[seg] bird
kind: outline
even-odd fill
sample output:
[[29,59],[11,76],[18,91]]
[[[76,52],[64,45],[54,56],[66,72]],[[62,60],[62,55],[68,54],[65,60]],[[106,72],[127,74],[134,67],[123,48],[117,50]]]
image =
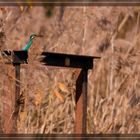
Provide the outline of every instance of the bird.
[[32,44],[33,44],[33,40],[37,37],[44,37],[41,35],[31,34],[28,42],[24,47],[24,48],[21,49],[24,51],[28,51]]

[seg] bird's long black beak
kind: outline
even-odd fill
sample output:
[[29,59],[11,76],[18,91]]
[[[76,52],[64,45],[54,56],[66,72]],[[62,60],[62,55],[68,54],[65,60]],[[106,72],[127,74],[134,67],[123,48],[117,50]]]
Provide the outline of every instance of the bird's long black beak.
[[43,37],[43,35],[35,35],[35,37]]

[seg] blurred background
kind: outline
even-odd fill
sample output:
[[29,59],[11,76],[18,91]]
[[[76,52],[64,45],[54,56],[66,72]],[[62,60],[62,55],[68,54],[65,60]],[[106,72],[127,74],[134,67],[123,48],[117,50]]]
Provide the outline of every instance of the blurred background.
[[[88,98],[88,113],[87,122],[88,133],[140,133],[140,113],[139,109],[140,105],[140,68],[139,64],[140,54],[139,48],[140,44],[139,36],[140,38],[140,7],[114,7],[83,6],[31,6],[22,6],[18,6],[0,7],[0,50],[19,50],[24,47],[28,40],[30,35],[34,33],[43,35],[43,38],[36,38],[32,46],[29,51],[29,60],[28,65],[21,65],[21,96],[24,101],[24,104],[20,105],[20,111],[18,121],[18,133],[36,133],[67,134],[74,133],[75,107],[75,84],[78,72],[76,69],[60,69],[44,66],[39,61],[40,55],[42,51],[49,51],[54,52],[76,54],[94,56],[101,56],[101,60],[96,61],[94,65],[94,69],[89,71]],[[10,123],[13,110],[11,109],[14,90],[14,67],[5,64],[1,55],[0,57],[0,126],[0,133],[7,133],[10,129]]]

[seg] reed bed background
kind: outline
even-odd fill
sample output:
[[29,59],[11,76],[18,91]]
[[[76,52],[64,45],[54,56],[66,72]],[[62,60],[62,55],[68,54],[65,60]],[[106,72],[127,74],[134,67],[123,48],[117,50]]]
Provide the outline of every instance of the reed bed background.
[[[62,7],[0,7],[0,49],[18,50],[22,48],[29,38],[30,34],[35,33],[43,34],[43,39],[36,39],[32,47],[29,51],[29,60],[28,65],[22,66],[21,73],[21,99],[25,102],[20,106],[20,110],[18,122],[18,133],[50,133],[69,134],[74,132],[75,108],[75,83],[79,70],[73,69],[59,69],[45,66],[39,62],[41,52],[46,51],[61,52],[75,54],[94,55],[101,56],[101,59],[95,62],[93,70],[89,71],[88,104],[88,116],[87,120],[88,124],[88,133],[140,133],[140,114],[139,110],[140,104],[140,96],[139,92],[140,86],[140,69],[139,65],[140,53],[139,51],[140,43],[139,39],[140,35],[139,27],[140,27],[140,7],[86,7],[65,7],[62,11]],[[13,112],[10,106],[12,105],[11,98],[13,98],[12,94],[14,91],[14,67],[5,65],[3,58],[0,56],[0,63],[1,67],[0,72],[0,115],[0,132],[5,134],[9,123],[4,121],[6,116],[10,122],[11,116],[7,115],[9,111]],[[7,110],[7,114],[3,114],[5,108]],[[48,12],[51,12],[51,16],[48,16]]]

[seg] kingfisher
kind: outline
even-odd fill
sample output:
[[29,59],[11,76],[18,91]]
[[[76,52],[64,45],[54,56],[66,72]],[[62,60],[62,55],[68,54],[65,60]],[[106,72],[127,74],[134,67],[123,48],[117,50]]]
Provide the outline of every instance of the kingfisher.
[[21,49],[24,51],[28,51],[32,44],[33,44],[33,40],[37,37],[44,37],[41,35],[32,34],[32,36],[31,34],[28,42],[24,47],[24,48]]

